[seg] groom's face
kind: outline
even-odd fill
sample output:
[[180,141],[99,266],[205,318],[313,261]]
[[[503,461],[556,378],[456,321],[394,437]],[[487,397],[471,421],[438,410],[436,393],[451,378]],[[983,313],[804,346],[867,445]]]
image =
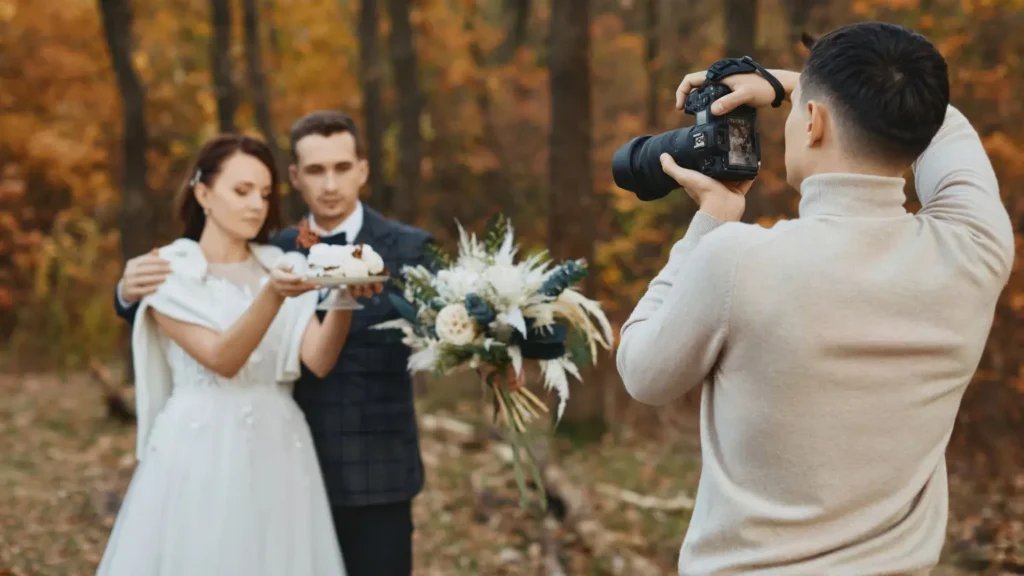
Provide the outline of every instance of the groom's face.
[[360,190],[368,179],[368,163],[356,153],[356,142],[351,133],[341,132],[326,136],[312,134],[304,137],[295,144],[296,162],[290,169],[292,184],[302,194],[318,225],[327,228],[337,226],[354,211]]

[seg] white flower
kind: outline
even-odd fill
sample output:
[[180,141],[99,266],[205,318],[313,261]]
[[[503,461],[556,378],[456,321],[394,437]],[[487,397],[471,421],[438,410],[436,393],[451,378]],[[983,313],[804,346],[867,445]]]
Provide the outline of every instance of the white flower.
[[539,303],[531,306],[524,311],[524,316],[534,319],[534,323],[535,327],[547,326],[555,322],[553,307],[548,303]]
[[475,321],[471,318],[463,304],[457,303],[446,306],[438,313],[435,323],[435,329],[439,339],[454,345],[463,345],[470,344],[474,339],[476,335]]
[[467,256],[460,257],[458,261],[458,266],[464,269],[478,274],[484,272],[487,267],[487,264],[485,260],[479,257],[471,256],[465,255]]
[[442,299],[448,302],[460,302],[464,300],[465,296],[469,293],[477,291],[480,278],[480,274],[476,272],[460,267],[456,267],[448,270],[442,270],[437,273],[437,282],[436,287]]
[[519,303],[525,295],[525,284],[523,275],[517,267],[509,265],[495,265],[487,269],[483,274],[492,287],[496,295],[501,299],[511,304]]

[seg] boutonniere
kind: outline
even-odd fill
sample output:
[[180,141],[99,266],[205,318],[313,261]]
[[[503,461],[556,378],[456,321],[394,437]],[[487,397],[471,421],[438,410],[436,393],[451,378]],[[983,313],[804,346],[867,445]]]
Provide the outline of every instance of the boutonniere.
[[319,243],[319,235],[310,228],[308,217],[303,217],[297,227],[298,233],[296,239],[296,248],[308,250],[312,246]]

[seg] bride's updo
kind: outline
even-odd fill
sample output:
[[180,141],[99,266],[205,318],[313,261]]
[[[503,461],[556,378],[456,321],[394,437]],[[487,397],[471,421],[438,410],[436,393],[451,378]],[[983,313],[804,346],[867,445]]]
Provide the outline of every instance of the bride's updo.
[[179,216],[184,225],[183,237],[198,241],[206,222],[206,216],[195,195],[195,187],[201,182],[208,186],[212,186],[225,161],[237,153],[245,154],[256,159],[266,166],[271,176],[271,190],[267,198],[268,208],[265,222],[253,240],[260,243],[267,243],[271,234],[280,228],[280,174],[275,164],[272,152],[268,145],[262,141],[249,136],[237,134],[221,134],[207,141],[198,152],[182,186],[179,190],[176,203]]

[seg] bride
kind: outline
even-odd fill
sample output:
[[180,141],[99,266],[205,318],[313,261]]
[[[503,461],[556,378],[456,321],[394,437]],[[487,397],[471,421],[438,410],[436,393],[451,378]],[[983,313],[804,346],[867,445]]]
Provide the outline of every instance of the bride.
[[[143,299],[132,333],[138,414],[137,466],[98,569],[98,576],[340,576],[345,572],[320,471],[305,418],[291,397],[291,385],[300,375],[300,363],[318,375],[325,375],[334,365],[348,334],[352,311],[330,310],[321,322],[314,313],[318,292],[297,274],[305,262],[298,253],[286,253],[266,243],[279,218],[278,175],[268,146],[247,136],[227,135],[210,140],[199,153],[190,181],[184,186],[179,213],[185,224],[184,237],[159,250],[173,271],[157,292]],[[380,285],[352,290],[357,297],[381,291]]]

